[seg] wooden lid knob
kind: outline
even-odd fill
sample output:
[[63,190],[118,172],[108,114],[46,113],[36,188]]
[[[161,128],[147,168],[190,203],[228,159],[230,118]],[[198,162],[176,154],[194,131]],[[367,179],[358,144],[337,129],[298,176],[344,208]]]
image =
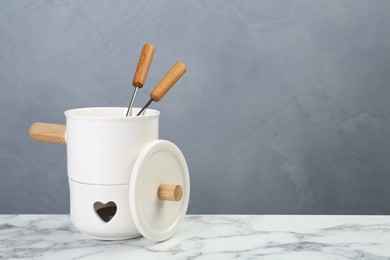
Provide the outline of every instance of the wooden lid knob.
[[161,184],[159,187],[158,192],[158,196],[160,200],[180,201],[182,197],[182,188],[180,185],[172,184]]

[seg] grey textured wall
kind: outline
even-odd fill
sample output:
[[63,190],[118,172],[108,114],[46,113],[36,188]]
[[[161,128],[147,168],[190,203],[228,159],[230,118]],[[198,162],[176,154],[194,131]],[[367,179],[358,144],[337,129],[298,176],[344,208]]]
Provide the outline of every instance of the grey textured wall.
[[142,45],[147,42],[153,43],[157,48],[146,86],[138,95],[136,103],[140,107],[148,98],[148,92],[177,60],[188,65],[188,72],[162,102],[151,106],[162,111],[160,138],[173,141],[181,148],[188,161],[192,183],[189,213],[269,213],[390,214],[390,1],[273,1],[42,1],[0,1],[0,213],[67,213],[69,209],[69,194],[66,172],[66,146],[31,142],[28,137],[29,125],[35,121],[65,123],[63,111],[70,108],[94,106],[127,106],[132,92],[130,84]]

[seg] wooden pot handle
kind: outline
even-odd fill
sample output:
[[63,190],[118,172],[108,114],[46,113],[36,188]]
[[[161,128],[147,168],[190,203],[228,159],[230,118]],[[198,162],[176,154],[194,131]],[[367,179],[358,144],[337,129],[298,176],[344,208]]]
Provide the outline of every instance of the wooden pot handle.
[[53,124],[36,122],[31,125],[29,132],[29,135],[32,140],[36,141],[52,143],[59,144],[66,144],[65,135],[66,129],[66,125],[62,124]]
[[160,200],[180,201],[182,197],[182,188],[180,185],[172,184],[161,184],[159,187],[158,192],[158,196]]

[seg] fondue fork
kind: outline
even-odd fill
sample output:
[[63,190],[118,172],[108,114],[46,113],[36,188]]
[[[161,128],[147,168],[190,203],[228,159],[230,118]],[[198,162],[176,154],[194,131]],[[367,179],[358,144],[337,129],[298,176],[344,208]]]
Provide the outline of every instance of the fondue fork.
[[183,63],[179,62],[177,62],[171,69],[157,85],[152,91],[150,94],[150,99],[146,104],[139,112],[137,116],[141,115],[146,108],[150,105],[152,101],[157,102],[167,93],[170,89],[181,77],[186,71],[186,67]]
[[132,85],[134,86],[134,90],[132,96],[126,115],[126,117],[131,116],[132,116],[132,109],[133,105],[138,89],[143,87],[147,75],[154,55],[155,49],[155,47],[151,44],[145,44],[140,55],[137,68],[133,78]]

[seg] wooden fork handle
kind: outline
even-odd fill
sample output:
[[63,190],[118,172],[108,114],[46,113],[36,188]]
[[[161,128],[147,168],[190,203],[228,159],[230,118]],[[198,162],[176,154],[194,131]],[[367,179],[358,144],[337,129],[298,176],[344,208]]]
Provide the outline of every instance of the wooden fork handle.
[[134,87],[142,88],[146,79],[155,51],[155,47],[151,44],[145,44],[141,53],[136,71],[134,75],[133,81],[132,83]]
[[177,62],[171,69],[158,84],[152,91],[150,94],[150,98],[155,102],[158,102],[169,90],[181,77],[186,71],[186,65],[180,62]]

